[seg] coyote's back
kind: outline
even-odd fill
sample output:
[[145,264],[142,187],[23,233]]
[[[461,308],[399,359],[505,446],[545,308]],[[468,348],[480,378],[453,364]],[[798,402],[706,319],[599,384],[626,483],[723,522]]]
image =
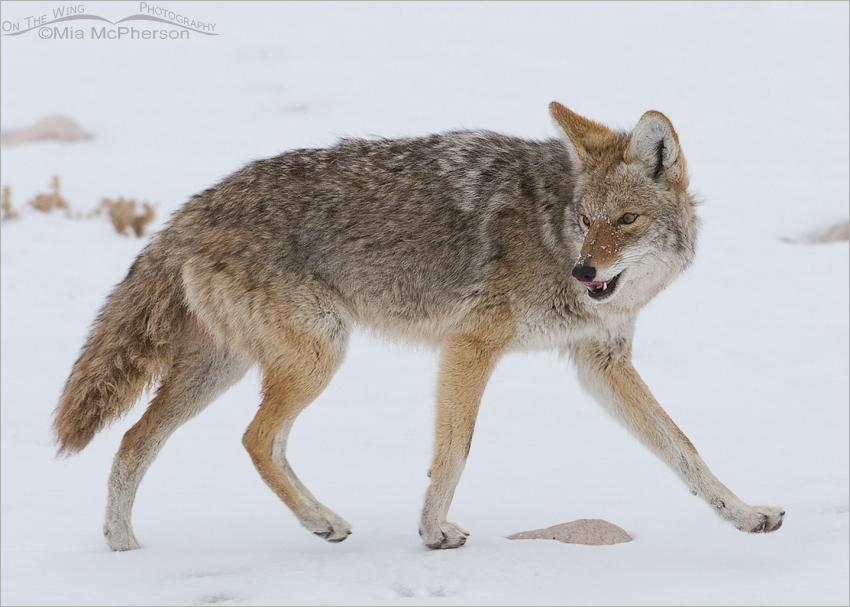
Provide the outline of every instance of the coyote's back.
[[[347,321],[359,323],[403,339],[422,340],[436,344],[461,321],[468,311],[488,298],[507,251],[524,247],[535,263],[525,271],[552,273],[577,255],[578,243],[563,232],[562,224],[572,189],[568,158],[560,141],[532,142],[485,132],[461,132],[418,139],[365,141],[348,139],[332,149],[300,150],[252,164],[187,204],[162,235],[170,250],[179,250],[191,268],[192,285],[221,274],[221,264],[249,275],[248,282],[272,282],[297,290],[308,275],[313,286],[325,290]],[[206,285],[189,286],[189,301],[202,309],[210,293]]]
[[100,429],[129,410],[146,386],[158,384],[156,395],[141,420],[125,435],[113,465],[104,531],[109,545],[118,551],[138,547],[130,522],[135,493],[143,475],[171,433],[203,409],[254,365],[263,371],[263,402],[242,440],[261,476],[308,529],[330,541],[343,541],[351,526],[319,502],[298,480],[284,456],[288,434],[296,416],[323,390],[343,360],[351,328],[362,326],[394,338],[433,344],[442,350],[437,396],[437,444],[419,533],[430,548],[452,548],[463,544],[468,534],[445,518],[469,448],[478,405],[488,378],[501,356],[510,350],[556,347],[571,354],[583,385],[682,476],[683,481],[741,529],[757,531],[779,528],[780,510],[747,507],[713,477],[686,438],[659,407],[630,366],[631,341],[637,311],[692,261],[698,223],[678,138],[667,118],[656,112],[646,113],[633,133],[615,133],[554,103],[550,109],[562,139],[537,143],[487,132],[462,132],[405,140],[346,140],[331,149],[298,150],[253,163],[188,202],[146,248],[104,306],[61,397],[54,424],[61,454],[83,449]]

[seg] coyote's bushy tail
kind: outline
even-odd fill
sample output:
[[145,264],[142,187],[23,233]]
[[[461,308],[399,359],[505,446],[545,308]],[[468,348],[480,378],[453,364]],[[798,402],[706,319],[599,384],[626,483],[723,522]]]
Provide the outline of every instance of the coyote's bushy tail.
[[181,328],[186,313],[180,276],[168,273],[163,257],[158,258],[146,249],[134,263],[127,276],[109,296],[95,323],[79,358],[75,363],[56,410],[53,428],[58,444],[58,454],[70,455],[85,448],[97,432],[126,413],[149,386],[171,368],[174,338]]

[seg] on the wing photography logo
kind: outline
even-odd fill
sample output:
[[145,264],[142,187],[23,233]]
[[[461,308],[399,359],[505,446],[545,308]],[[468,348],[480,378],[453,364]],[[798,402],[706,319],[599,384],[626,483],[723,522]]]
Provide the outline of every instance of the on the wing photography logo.
[[[55,40],[189,40],[191,35],[217,36],[216,24],[198,18],[194,15],[187,15],[174,11],[163,5],[153,5],[140,1],[138,13],[113,21],[101,16],[87,12],[84,4],[56,6],[49,14],[29,15],[17,21],[3,20],[1,26],[3,36],[35,35],[40,39]],[[89,24],[84,21],[94,21],[99,23]]]

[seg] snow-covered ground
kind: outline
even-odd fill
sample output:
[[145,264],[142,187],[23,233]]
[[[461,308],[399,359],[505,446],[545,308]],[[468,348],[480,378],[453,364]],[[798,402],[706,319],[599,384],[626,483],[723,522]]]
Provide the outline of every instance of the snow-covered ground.
[[[499,366],[485,394],[472,450],[449,517],[472,532],[465,548],[432,552],[421,546],[417,525],[432,445],[435,354],[358,337],[329,389],[298,419],[289,447],[293,466],[316,495],[355,526],[351,539],[331,546],[306,532],[259,478],[239,441],[259,402],[257,375],[251,375],[174,435],[142,483],[133,515],[141,551],[111,553],[100,535],[108,472],[121,437],[142,413],[142,404],[73,459],[56,461],[50,433],[51,413],[96,311],[147,240],[118,236],[106,220],[75,220],[28,211],[2,225],[2,554],[2,604],[241,604],[848,604],[848,243],[811,245],[789,242],[848,218],[848,3],[253,4],[149,2],[216,27],[217,37],[193,34],[189,40],[43,40],[35,31],[2,40],[2,130],[12,132],[58,111],[76,119],[94,138],[78,144],[40,143],[2,148],[2,180],[19,210],[57,174],[74,211],[89,212],[105,197],[127,196],[158,203],[155,231],[186,199],[249,161],[296,147],[332,145],[340,136],[414,136],[461,128],[484,128],[537,139],[554,136],[546,108],[552,99],[607,125],[631,129],[645,110],[660,109],[673,121],[687,156],[694,189],[705,199],[700,250],[693,268],[646,309],[638,323],[634,363],[654,393],[720,479],[748,503],[786,507],[784,528],[771,535],[746,535],[725,524],[580,390],[568,362],[550,353],[511,355]],[[600,547],[504,539],[508,535],[582,518],[603,518],[625,528],[634,542]],[[53,12],[61,3],[2,2],[2,22]],[[85,3],[85,11],[115,21],[139,12],[139,2]],[[88,34],[94,21],[73,21]]]

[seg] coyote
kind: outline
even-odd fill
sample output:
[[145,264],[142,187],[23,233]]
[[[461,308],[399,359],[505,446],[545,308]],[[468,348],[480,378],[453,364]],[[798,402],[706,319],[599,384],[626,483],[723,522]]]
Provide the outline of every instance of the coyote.
[[560,138],[538,143],[480,130],[397,140],[344,140],[330,149],[300,149],[253,163],[188,201],[143,251],[104,304],[61,396],[53,426],[61,455],[81,451],[103,427],[126,413],[147,387],[158,383],[156,394],[140,421],[125,434],[111,471],[104,534],[112,550],[138,549],[130,514],[141,479],[169,436],[257,365],[262,369],[262,402],[242,441],[261,477],[307,529],[333,543],[350,535],[350,524],[318,501],[297,477],[286,459],[287,438],[296,416],[320,394],[343,361],[350,331],[359,326],[398,340],[430,344],[442,350],[437,387],[436,444],[419,532],[427,548],[444,549],[463,546],[469,534],[446,517],[468,454],[482,393],[499,359],[510,350],[559,349],[574,361],[582,387],[679,475],[689,489],[740,530],[757,533],[778,530],[785,514],[781,508],[748,506],[712,475],[692,444],[661,408],[630,363],[637,312],[690,264],[699,226],[681,147],[670,120],[655,110],[644,114],[631,134],[615,132],[554,102],[549,109]]

